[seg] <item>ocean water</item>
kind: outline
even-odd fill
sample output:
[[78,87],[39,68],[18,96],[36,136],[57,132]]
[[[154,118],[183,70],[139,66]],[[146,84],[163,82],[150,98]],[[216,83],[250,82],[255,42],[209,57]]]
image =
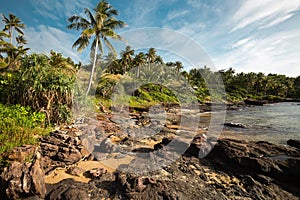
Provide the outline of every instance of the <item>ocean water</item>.
[[286,144],[287,139],[296,139],[300,140],[300,103],[294,102],[283,102],[285,103],[267,104],[269,105],[260,106],[246,107],[239,110],[230,110],[226,112],[226,122],[241,123],[247,126],[247,129],[224,127],[224,131],[232,131],[237,134],[247,139],[254,140],[256,141],[261,140],[268,141],[273,143]]

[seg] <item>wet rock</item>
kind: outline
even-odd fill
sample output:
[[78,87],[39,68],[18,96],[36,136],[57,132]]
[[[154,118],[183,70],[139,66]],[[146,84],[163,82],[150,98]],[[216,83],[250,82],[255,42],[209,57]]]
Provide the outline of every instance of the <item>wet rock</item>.
[[247,128],[247,126],[241,123],[237,123],[229,122],[228,123],[224,123],[224,126],[232,127],[237,128]]
[[23,163],[17,162],[13,162],[9,167],[5,168],[0,177],[1,187],[1,196],[5,198],[11,199],[28,198],[26,197],[36,196],[40,198],[44,198],[46,193],[46,188],[44,180],[44,171],[40,165],[39,160],[35,160],[35,163],[29,163],[27,162]]
[[268,103],[265,101],[263,101],[251,99],[246,99],[248,100],[244,100],[244,103],[248,105],[252,105],[263,106],[261,105]]
[[292,147],[294,147],[300,149],[300,140],[295,140],[291,139],[287,141],[287,144]]

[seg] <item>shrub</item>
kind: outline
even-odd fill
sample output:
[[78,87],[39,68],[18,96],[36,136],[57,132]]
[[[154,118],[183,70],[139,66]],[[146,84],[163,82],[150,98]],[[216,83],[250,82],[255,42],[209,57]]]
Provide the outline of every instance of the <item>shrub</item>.
[[[0,102],[6,104],[19,104],[23,106],[29,106],[36,111],[43,111],[48,114],[46,116],[48,122],[60,124],[67,122],[71,113],[72,100],[74,91],[74,84],[76,77],[77,70],[80,65],[75,65],[71,59],[62,57],[62,55],[51,51],[50,56],[47,56],[43,54],[36,54],[26,55],[21,61],[21,66],[19,70],[3,72],[0,77]],[[61,107],[62,104],[65,107]]]

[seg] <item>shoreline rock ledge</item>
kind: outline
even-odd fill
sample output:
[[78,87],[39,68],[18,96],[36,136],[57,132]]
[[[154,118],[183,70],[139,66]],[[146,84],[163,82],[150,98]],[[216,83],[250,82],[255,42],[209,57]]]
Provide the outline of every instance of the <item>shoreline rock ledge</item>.
[[[278,145],[263,141],[256,142],[239,140],[230,138],[224,138],[217,140],[206,138],[200,135],[196,137],[185,153],[177,160],[168,166],[163,166],[160,170],[143,174],[132,174],[121,171],[128,165],[120,167],[116,172],[106,170],[101,168],[84,171],[80,169],[75,175],[89,177],[89,182],[79,182],[72,178],[68,178],[52,184],[45,184],[45,171],[49,172],[56,168],[76,168],[76,162],[82,159],[90,154],[78,137],[68,133],[57,131],[42,139],[40,149],[34,153],[30,162],[16,158],[11,161],[11,165],[3,170],[0,174],[0,182],[1,186],[0,193],[1,199],[64,199],[68,200],[75,199],[131,199],[135,200],[142,199],[216,199],[220,200],[235,199],[260,199],[264,200],[271,199],[300,199],[300,149],[292,147],[299,143],[290,142],[290,146]],[[29,152],[30,156],[33,151],[27,146],[18,148],[16,155],[27,157],[24,152]],[[216,142],[215,146],[206,157],[202,158],[197,156]],[[169,141],[166,137],[156,147],[164,148]],[[132,160],[130,166],[134,166],[138,158]],[[136,169],[141,166],[137,164]],[[202,144],[207,141],[206,145]]]

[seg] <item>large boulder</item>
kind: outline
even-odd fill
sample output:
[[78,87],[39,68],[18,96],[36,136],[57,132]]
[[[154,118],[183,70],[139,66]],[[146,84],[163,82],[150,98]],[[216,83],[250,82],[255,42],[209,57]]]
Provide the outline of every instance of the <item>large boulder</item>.
[[50,199],[48,200],[57,199],[62,199],[67,200],[80,199],[89,200],[90,196],[89,191],[91,191],[91,187],[86,183],[84,183],[78,182],[73,179],[65,179],[54,185],[48,185],[47,187],[48,191],[47,195],[45,199]]
[[250,105],[263,106],[261,105],[268,103],[266,101],[251,99],[247,99],[243,101],[245,102],[244,103],[248,105]]
[[234,169],[239,169],[248,172],[246,173],[262,174],[273,178],[279,181],[284,181],[289,180],[290,184],[293,182],[299,184],[300,176],[299,168],[300,166],[300,153],[297,149],[288,147],[281,145],[272,144],[268,142],[258,141],[260,142],[248,142],[239,140],[229,139],[223,139],[218,141],[213,150],[208,154],[207,158],[212,160],[218,163],[226,163],[225,166],[233,166]]
[[300,140],[295,140],[291,139],[287,141],[287,144],[292,147],[294,147],[300,149]]
[[1,198],[11,199],[15,199],[31,197],[44,198],[46,193],[46,188],[44,180],[45,175],[43,169],[40,164],[39,160],[35,160],[33,163],[25,162],[24,163],[18,162],[14,162],[8,167],[4,169],[0,176],[1,190]]

